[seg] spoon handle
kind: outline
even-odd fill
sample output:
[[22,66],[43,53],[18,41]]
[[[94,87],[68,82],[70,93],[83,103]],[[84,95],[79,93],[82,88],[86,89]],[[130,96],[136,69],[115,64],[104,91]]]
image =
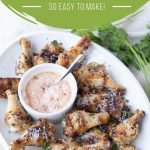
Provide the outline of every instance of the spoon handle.
[[68,69],[68,71],[60,78],[59,82],[62,80],[71,72],[85,59],[84,54],[80,54],[74,61]]

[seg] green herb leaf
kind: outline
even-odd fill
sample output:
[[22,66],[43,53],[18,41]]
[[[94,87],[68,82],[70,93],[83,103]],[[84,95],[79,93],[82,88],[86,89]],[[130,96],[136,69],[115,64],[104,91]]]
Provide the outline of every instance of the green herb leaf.
[[54,40],[50,43],[53,45],[58,45],[60,44],[56,41],[58,40]]
[[126,101],[124,102],[129,103],[129,100],[127,99],[124,100]]
[[45,57],[47,58],[45,58],[42,60],[46,63],[49,63],[50,59],[49,61],[49,58]]
[[132,45],[128,39],[128,35],[126,31],[124,29],[115,27],[116,26],[109,25],[104,27],[96,29],[95,31],[99,33],[97,35],[93,33],[96,33],[92,31],[80,30],[74,30],[75,33],[80,35],[84,35],[84,34],[88,35],[91,39],[93,41],[102,46],[106,48],[110,51],[114,53],[126,66],[133,66],[137,69],[141,70],[144,72],[145,78],[147,82],[146,88],[150,98],[150,90],[149,86],[150,82],[149,80],[150,76],[150,65],[149,67],[150,59],[150,35],[146,35],[144,39],[139,43],[134,45]]
[[138,50],[138,51],[143,53],[147,61],[150,62],[150,35],[149,34],[145,36],[143,40],[142,39],[140,43],[134,45]]
[[42,145],[42,150],[50,150],[50,145],[45,143]]
[[112,150],[118,150],[118,146],[115,144],[112,145]]

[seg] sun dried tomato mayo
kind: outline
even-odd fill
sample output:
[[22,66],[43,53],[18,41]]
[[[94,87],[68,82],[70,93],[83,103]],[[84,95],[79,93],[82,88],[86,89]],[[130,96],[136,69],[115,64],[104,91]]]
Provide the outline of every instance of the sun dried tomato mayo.
[[58,80],[59,77],[60,76],[54,73],[46,72],[44,73],[40,73],[36,75],[33,76],[27,83],[23,92],[23,96],[26,103],[27,104],[35,110],[39,112],[47,113],[52,112],[54,112],[60,110],[69,102],[71,95],[71,89],[68,81],[64,79],[59,83],[55,85],[51,86],[53,84]]

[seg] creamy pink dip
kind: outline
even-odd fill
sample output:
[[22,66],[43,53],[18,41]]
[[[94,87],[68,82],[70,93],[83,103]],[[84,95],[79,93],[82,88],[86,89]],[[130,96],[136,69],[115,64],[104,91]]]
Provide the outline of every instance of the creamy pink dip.
[[60,76],[54,73],[46,72],[45,73],[41,73],[34,76],[28,81],[23,92],[23,96],[26,103],[27,104],[35,110],[39,112],[46,112],[44,113],[54,112],[60,110],[67,105],[67,104],[70,100],[71,94],[71,89],[68,81],[64,79],[60,83],[53,86],[50,86],[58,80],[59,77]]

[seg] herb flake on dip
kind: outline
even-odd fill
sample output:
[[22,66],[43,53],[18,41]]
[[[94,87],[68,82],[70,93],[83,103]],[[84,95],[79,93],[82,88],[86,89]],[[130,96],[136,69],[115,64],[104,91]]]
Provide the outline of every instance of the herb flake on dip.
[[36,111],[44,113],[48,113],[55,112],[62,109],[67,105],[70,100],[71,96],[71,88],[68,81],[65,79],[63,80],[59,83],[55,85],[53,85],[58,79],[60,76],[60,75],[50,72],[44,72],[35,75],[30,79],[29,80],[25,86],[24,90],[22,92],[26,105],[27,104]]

